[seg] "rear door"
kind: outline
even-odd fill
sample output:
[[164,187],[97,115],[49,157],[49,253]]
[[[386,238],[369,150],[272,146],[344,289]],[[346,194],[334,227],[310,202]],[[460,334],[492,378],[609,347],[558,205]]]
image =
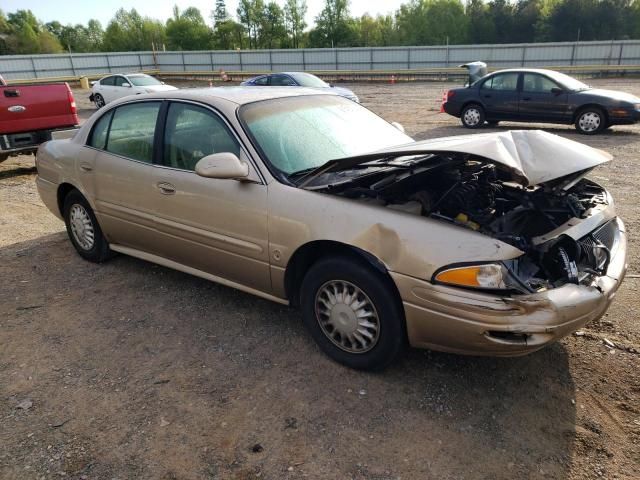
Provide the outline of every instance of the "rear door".
[[114,90],[115,80],[115,76],[109,76],[104,78],[99,81],[99,86],[98,93],[102,96],[106,103],[108,103],[115,100],[115,94]]
[[480,85],[480,92],[481,100],[485,106],[486,115],[488,119],[515,120],[519,119],[518,104],[519,100],[518,87],[521,74],[517,72],[505,72],[492,75]]
[[571,115],[568,102],[568,93],[558,84],[546,76],[538,73],[523,73],[522,87],[519,97],[519,112],[520,116],[523,120],[556,121],[563,121],[569,119]]
[[153,197],[157,229],[162,234],[163,256],[180,263],[229,281],[267,292],[271,289],[269,266],[267,228],[267,186],[261,182],[254,167],[250,167],[255,181],[247,182],[230,179],[202,178],[194,172],[196,163],[205,156],[215,153],[232,152],[250,164],[236,135],[221,115],[209,108],[194,103],[170,102],[163,134],[162,167],[157,167],[154,180]]
[[78,166],[85,177],[85,182],[92,182],[97,216],[104,232],[109,242],[157,254],[157,233],[154,229],[153,208],[154,195],[153,176],[154,135],[161,105],[159,101],[143,101],[123,105],[108,111],[96,122],[89,137],[88,147],[97,151],[93,161]]
[[270,86],[297,86],[296,82],[288,75],[280,74],[275,74],[270,77]]

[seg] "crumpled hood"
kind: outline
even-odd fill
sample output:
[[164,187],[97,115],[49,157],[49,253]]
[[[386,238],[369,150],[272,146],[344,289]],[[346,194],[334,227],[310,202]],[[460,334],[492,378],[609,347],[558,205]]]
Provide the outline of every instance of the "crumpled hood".
[[330,161],[305,177],[302,186],[308,184],[312,178],[324,173],[347,169],[362,163],[383,158],[417,155],[440,152],[465,153],[480,157],[511,170],[515,176],[521,180],[524,185],[536,185],[561,178],[574,173],[590,169],[612,159],[611,155],[605,152],[571,140],[539,130],[517,130],[503,132],[462,135],[415,142],[410,144],[388,148],[363,155]]
[[602,89],[590,89],[586,90],[575,92],[576,95],[585,95],[596,96],[619,101],[623,101],[631,103],[640,103],[640,98],[632,94],[619,91],[610,90]]

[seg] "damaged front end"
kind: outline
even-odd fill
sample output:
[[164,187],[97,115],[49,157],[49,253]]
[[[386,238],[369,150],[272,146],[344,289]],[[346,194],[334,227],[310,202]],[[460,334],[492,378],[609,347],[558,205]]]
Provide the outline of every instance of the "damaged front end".
[[[539,132],[509,132],[510,136],[483,136],[475,154],[473,138],[454,139],[455,147],[448,138],[440,143],[424,142],[378,156],[364,156],[360,162],[347,159],[348,169],[325,168],[304,187],[454,224],[486,235],[511,245],[523,252],[521,256],[498,265],[449,265],[433,273],[432,282],[488,290],[510,291],[515,294],[540,292],[569,284],[590,286],[595,278],[606,274],[619,233],[612,199],[605,189],[584,177],[595,165],[610,159],[604,153],[574,142]],[[544,143],[550,138],[559,158],[548,158],[555,153]],[[573,151],[569,159],[562,150]],[[532,185],[531,178],[544,181]]]

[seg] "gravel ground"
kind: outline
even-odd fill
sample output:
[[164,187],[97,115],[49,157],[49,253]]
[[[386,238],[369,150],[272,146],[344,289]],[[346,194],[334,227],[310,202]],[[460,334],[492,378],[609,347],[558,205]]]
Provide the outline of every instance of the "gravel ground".
[[[617,127],[597,137],[578,136],[571,127],[553,126],[547,130],[610,151],[616,159],[590,175],[610,189],[628,228],[630,274],[607,315],[573,336],[527,357],[514,359],[473,358],[415,350],[383,373],[371,374],[344,369],[321,354],[303,328],[296,311],[196,278],[121,255],[101,266],[85,262],[71,249],[62,225],[41,204],[34,185],[33,157],[18,157],[0,165],[0,476],[4,479],[290,479],[307,478],[352,479],[640,478],[640,327],[638,323],[640,183],[640,126]],[[364,104],[391,121],[400,121],[416,139],[466,133],[456,119],[437,113],[444,83],[350,84]],[[605,80],[592,83],[640,94],[640,80]],[[83,119],[93,113],[85,92],[75,91]],[[502,123],[500,129],[522,127]]]

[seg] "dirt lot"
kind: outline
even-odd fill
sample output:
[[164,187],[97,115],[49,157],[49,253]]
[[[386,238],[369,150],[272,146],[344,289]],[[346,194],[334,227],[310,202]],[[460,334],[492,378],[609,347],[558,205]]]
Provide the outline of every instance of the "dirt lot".
[[[536,354],[516,359],[471,358],[425,351],[411,351],[401,362],[379,374],[360,373],[338,366],[320,353],[304,330],[296,312],[234,290],[121,255],[104,265],[89,264],[74,253],[61,224],[42,206],[34,186],[33,157],[22,157],[0,164],[0,479],[72,478],[77,479],[294,479],[303,478],[352,479],[640,478],[640,324],[638,320],[640,233],[640,127],[617,127],[598,137],[580,137],[569,127],[551,127],[550,131],[612,152],[616,159],[591,175],[611,190],[630,233],[630,274],[607,316],[575,335]],[[457,120],[436,112],[445,83],[401,85],[351,85],[366,105],[391,121],[401,122],[418,139],[464,133]],[[640,80],[592,81],[640,95]],[[84,92],[76,92],[84,119],[93,112]],[[604,338],[616,344],[607,348]]]

